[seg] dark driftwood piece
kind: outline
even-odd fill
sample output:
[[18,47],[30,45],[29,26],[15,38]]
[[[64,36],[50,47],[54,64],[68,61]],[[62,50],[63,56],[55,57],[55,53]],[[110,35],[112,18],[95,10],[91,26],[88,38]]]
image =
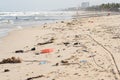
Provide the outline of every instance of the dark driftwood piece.
[[44,75],[39,75],[39,76],[27,78],[26,80],[32,80],[38,78],[44,77]]
[[19,58],[14,57],[10,57],[12,58],[3,59],[0,63],[1,64],[14,63],[21,63],[23,61],[18,57]]
[[24,51],[22,50],[16,50],[15,53],[24,53]]
[[120,77],[120,72],[118,68],[117,64],[113,55],[109,50],[97,41],[92,37],[93,36],[88,35],[90,38],[103,48],[109,53],[113,61],[117,71]]
[[43,43],[39,43],[36,45],[43,45],[53,43],[53,40],[55,39],[50,39],[50,40]]

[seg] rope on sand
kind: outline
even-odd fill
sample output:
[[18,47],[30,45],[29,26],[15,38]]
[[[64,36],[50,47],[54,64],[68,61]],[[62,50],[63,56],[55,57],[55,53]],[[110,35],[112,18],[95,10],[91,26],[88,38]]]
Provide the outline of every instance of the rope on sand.
[[103,50],[106,50],[110,55],[113,61],[117,71],[119,75],[120,78],[120,72],[118,68],[117,64],[113,55],[109,50],[100,43],[97,41],[91,36],[87,34],[87,36],[88,36],[99,45],[103,48],[105,49]]

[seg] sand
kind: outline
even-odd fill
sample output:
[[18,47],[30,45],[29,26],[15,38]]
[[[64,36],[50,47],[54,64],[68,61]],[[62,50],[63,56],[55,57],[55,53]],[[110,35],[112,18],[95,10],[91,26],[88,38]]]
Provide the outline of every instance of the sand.
[[[108,16],[96,17],[77,19],[67,21],[63,21],[49,24],[45,24],[39,27],[35,27],[27,28],[10,32],[9,35],[1,39],[0,48],[0,62],[4,59],[12,57],[12,56],[21,58],[22,59],[22,63],[0,64],[0,80],[120,80],[120,75],[118,74],[117,67],[120,69],[120,63],[119,65],[120,57],[120,22],[119,24],[120,19],[120,15],[116,15],[112,16]],[[41,50],[46,49],[50,49],[48,48],[53,49],[53,52],[44,54],[41,54]],[[52,38],[54,42],[42,45],[36,45],[39,43],[45,43],[51,40]],[[16,50],[21,50],[26,51],[23,53],[15,53]],[[30,51],[30,49],[35,47],[36,51]],[[117,68],[115,65],[116,62]],[[115,60],[112,59],[115,58]],[[4,70],[7,69],[9,70]]]

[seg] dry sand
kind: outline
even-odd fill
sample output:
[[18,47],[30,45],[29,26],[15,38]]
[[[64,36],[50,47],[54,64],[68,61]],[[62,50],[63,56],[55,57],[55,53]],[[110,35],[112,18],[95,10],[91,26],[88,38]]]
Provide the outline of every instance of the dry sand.
[[[2,38],[2,43],[0,43],[0,61],[1,61],[5,58],[9,58],[13,56],[18,57],[22,59],[22,63],[8,64],[0,64],[0,80],[120,80],[120,76],[119,75],[113,59],[114,56],[115,60],[115,61],[117,65],[118,69],[120,69],[120,63],[119,65],[120,57],[120,15],[115,15],[117,16],[112,16],[96,17],[79,19],[67,21],[65,21],[49,24],[44,24],[44,25],[40,27],[36,27],[28,28],[21,30],[17,30],[12,32],[6,37]],[[55,50],[51,53],[47,54],[41,54],[37,55],[34,53],[40,53],[41,49],[51,48]],[[44,43],[50,40],[50,39],[54,39],[52,43],[41,45],[36,45],[39,43]],[[16,50],[23,50],[27,52],[21,53],[15,53]],[[34,47],[37,49],[34,51],[27,51],[29,50]],[[11,71],[5,72],[4,70],[7,69]],[[110,53],[112,53],[113,57],[112,57]],[[44,62],[41,61],[46,61]]]

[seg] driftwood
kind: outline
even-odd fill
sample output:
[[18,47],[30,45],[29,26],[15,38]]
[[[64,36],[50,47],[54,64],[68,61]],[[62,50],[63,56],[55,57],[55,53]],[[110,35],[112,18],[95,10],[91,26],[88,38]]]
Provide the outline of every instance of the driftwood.
[[39,75],[39,76],[27,78],[26,80],[31,80],[39,78],[44,77],[44,75]]
[[64,60],[61,61],[62,64],[60,65],[69,65],[80,64],[78,63],[69,63],[68,61]]
[[68,61],[66,61],[62,60],[61,63],[68,63]]
[[91,36],[87,34],[90,38],[103,48],[103,49],[107,51],[111,57],[113,61],[117,71],[119,75],[120,78],[120,72],[118,68],[117,64],[113,55],[109,50],[97,41]]
[[53,43],[54,39],[50,39],[50,40],[43,43],[39,43],[36,45],[43,45]]
[[63,63],[60,65],[74,65],[76,64],[81,65],[78,63]]
[[15,53],[24,53],[24,51],[22,50],[16,50]]
[[18,57],[19,58],[12,57],[11,58],[3,59],[0,63],[1,64],[14,63],[21,63],[23,61]]

